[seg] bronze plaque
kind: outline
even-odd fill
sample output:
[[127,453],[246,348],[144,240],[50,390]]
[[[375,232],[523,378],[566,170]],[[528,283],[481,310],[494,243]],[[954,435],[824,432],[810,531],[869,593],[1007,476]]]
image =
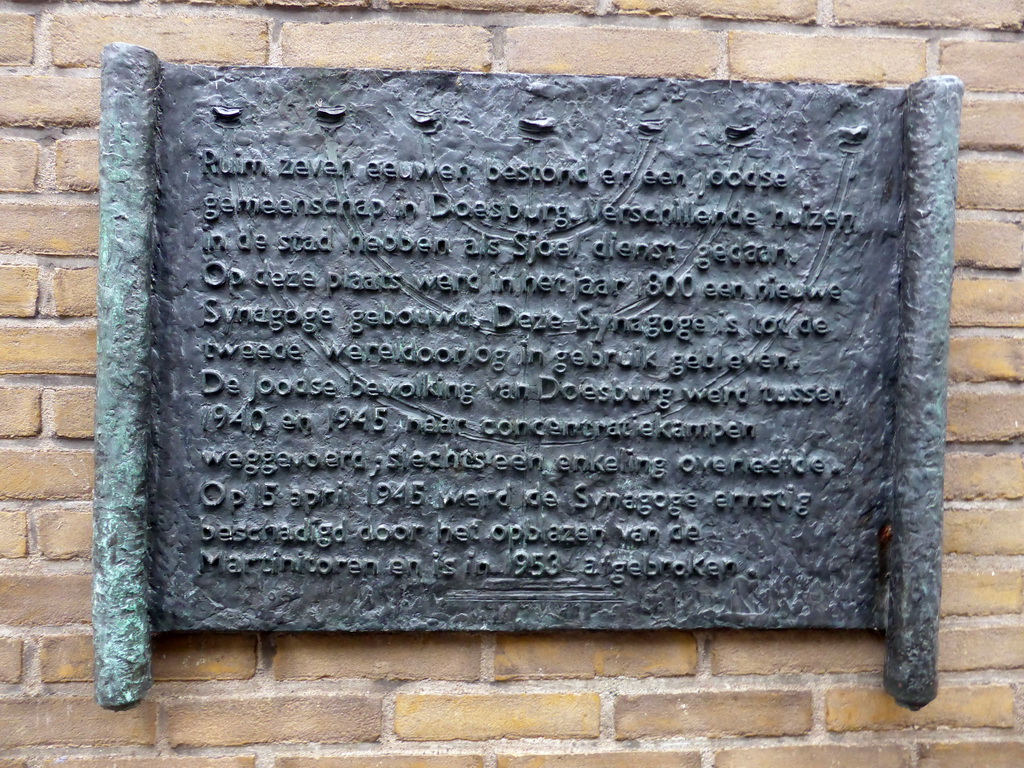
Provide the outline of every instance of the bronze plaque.
[[[908,407],[942,406],[940,396],[900,388],[943,379],[941,356],[908,376],[906,323],[917,323],[915,339],[935,336],[907,308],[911,220],[920,214],[912,136],[922,129],[907,89],[503,74],[193,67],[161,64],[152,166],[155,188],[145,423],[149,609],[153,629],[506,630],[582,628],[885,627],[889,560],[885,547],[898,514],[901,461],[927,470],[916,489],[932,498],[942,465],[899,447]],[[948,309],[948,274],[941,270],[923,295]]]

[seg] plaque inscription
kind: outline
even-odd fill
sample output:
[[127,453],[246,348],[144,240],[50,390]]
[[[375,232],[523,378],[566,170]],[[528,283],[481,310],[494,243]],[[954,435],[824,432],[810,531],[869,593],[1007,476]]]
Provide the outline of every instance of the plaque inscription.
[[908,207],[907,90],[856,87],[452,73],[184,67],[160,63],[153,176],[157,190],[153,236],[147,501],[149,616],[153,629],[464,630],[697,627],[884,627],[899,466],[901,335]]

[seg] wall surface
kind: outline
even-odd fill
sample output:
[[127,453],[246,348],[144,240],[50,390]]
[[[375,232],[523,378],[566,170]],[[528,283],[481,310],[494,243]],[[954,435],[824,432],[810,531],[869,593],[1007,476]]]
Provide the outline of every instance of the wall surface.
[[[1021,274],[1024,207],[1024,2],[1017,0],[317,0],[197,2],[0,2],[0,550],[0,768],[57,766],[135,768],[571,768],[1020,768],[1024,759],[1024,280]],[[896,707],[881,690],[882,641],[867,633],[667,632],[636,634],[341,636],[166,635],[156,640],[155,686],[144,705],[127,713],[105,713],[92,702],[89,571],[97,183],[98,62],[102,44],[117,40],[149,46],[167,60],[202,63],[414,68],[904,84],[932,74],[955,73],[966,82],[953,316],[940,697],[916,715]]]

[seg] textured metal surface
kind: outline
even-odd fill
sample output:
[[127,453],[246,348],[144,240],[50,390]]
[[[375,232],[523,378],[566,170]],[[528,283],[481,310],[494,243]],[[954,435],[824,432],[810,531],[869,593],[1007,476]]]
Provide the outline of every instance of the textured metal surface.
[[149,443],[149,368],[150,334],[149,307],[156,195],[155,152],[157,82],[160,64],[153,53],[137,47],[116,44],[104,50],[102,110],[100,137],[101,206],[98,301],[98,354],[95,449],[93,615],[96,693],[99,704],[114,709],[135,705],[151,684],[147,569],[149,538],[147,508],[147,463]]
[[157,246],[153,269],[153,435],[150,449],[151,617],[155,629],[485,630],[690,627],[887,627],[893,636],[887,685],[902,703],[918,706],[933,690],[937,579],[948,264],[933,275],[921,267],[935,248],[949,256],[957,105],[945,80],[905,90],[837,86],[448,73],[164,66],[159,97]]
[[[156,340],[156,443],[153,480],[155,625],[163,629],[535,629],[565,627],[796,626],[876,627],[882,625],[878,533],[891,513],[900,241],[903,192],[902,91],[835,86],[767,85],[604,78],[168,67],[163,80]],[[384,343],[429,350],[503,350],[508,364],[329,360],[328,350]],[[631,437],[502,436],[500,423],[551,419],[628,426]],[[390,235],[449,241],[449,253],[370,252],[356,243]],[[225,345],[254,341],[295,347],[302,361],[224,358]],[[453,178],[376,179],[388,161],[454,168]],[[588,402],[554,383],[622,387],[644,402]],[[345,542],[286,542],[266,527],[322,525]],[[611,296],[515,290],[523,278],[544,275],[575,293],[606,280]],[[677,217],[665,224],[602,221],[605,204],[629,218],[635,205]],[[335,215],[287,215],[300,198],[351,201]],[[415,452],[468,455],[470,466],[442,469],[413,465]],[[613,241],[659,245],[657,261],[606,255]],[[370,408],[362,428],[326,431],[332,410]],[[505,180],[504,168],[556,168],[557,182]],[[289,308],[316,319],[269,328],[259,314]],[[317,379],[335,383],[338,397],[278,393]],[[507,220],[512,206],[553,208],[546,222]],[[382,328],[358,313],[409,312],[411,323]],[[459,424],[458,435],[412,431],[429,416]],[[780,298],[773,283],[822,291],[815,301]],[[497,455],[529,457],[527,472],[493,467]],[[764,402],[771,387],[811,401],[798,404]],[[375,382],[384,394],[349,396],[351,381]],[[454,291],[420,281],[423,276],[463,278]],[[647,296],[647,284],[671,284],[680,284],[675,296]],[[283,557],[329,573],[271,573],[291,566]],[[467,243],[487,240],[497,254],[466,255]],[[582,361],[560,372],[558,353],[577,351]],[[505,327],[506,318],[524,313],[537,328]],[[346,461],[366,468],[324,467],[330,450]],[[376,407],[388,408],[384,431],[370,429]],[[284,287],[261,286],[270,270],[286,274]],[[638,469],[629,457],[664,461],[664,469]],[[555,256],[518,253],[545,240]],[[600,327],[623,317],[638,319],[636,328]],[[665,422],[685,424],[682,438],[659,429]],[[699,223],[698,209],[732,222]],[[599,360],[613,350],[633,368]],[[436,215],[465,201],[465,216]],[[733,353],[744,361],[736,372],[724,364]],[[638,436],[641,421],[655,425],[651,437]],[[309,418],[309,434],[286,426]],[[493,290],[493,280],[508,277],[506,293]],[[397,218],[409,201],[418,214]],[[437,319],[455,312],[455,329]],[[540,355],[521,364],[524,347]],[[348,176],[327,176],[329,162]]]
[[906,121],[907,185],[905,252],[901,283],[901,312],[895,500],[890,575],[890,602],[885,683],[888,691],[901,703],[918,709],[933,699],[937,691],[937,651],[940,592],[946,390],[950,296],[953,267],[953,235],[956,201],[956,167],[959,139],[959,116],[963,90],[960,80],[948,77],[925,80],[909,88]]

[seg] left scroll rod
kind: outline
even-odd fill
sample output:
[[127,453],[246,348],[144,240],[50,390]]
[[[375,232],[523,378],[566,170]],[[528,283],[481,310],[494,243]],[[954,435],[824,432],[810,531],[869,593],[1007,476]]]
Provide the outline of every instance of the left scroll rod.
[[95,451],[93,614],[96,700],[107,709],[127,709],[139,703],[152,683],[147,566],[148,532],[147,488],[150,423],[149,411],[151,326],[149,309],[152,261],[155,244],[157,103],[160,68],[159,58],[148,49],[117,43],[107,46],[103,52],[100,136],[100,216],[97,390]]

